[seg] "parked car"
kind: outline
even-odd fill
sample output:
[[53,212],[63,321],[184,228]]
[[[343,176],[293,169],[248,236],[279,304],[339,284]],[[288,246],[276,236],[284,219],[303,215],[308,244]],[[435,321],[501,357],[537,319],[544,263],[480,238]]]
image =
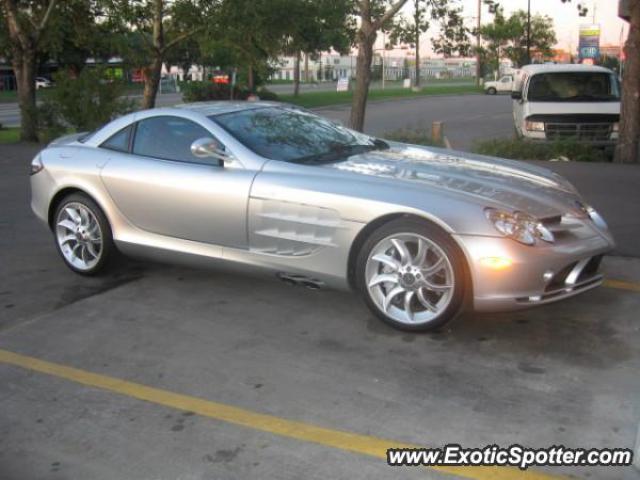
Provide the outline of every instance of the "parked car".
[[45,88],[49,88],[53,86],[53,82],[52,82],[48,79],[44,77],[36,77],[35,83],[36,87],[36,89]]
[[498,80],[494,81],[485,82],[484,86],[484,90],[486,94],[493,95],[500,93],[511,93],[513,86],[513,81],[514,79],[512,75],[505,75]]
[[261,270],[286,282],[317,288],[324,286],[357,290],[376,316],[396,327],[411,330],[435,329],[452,320],[468,303],[478,311],[513,310],[557,301],[598,286],[603,279],[598,270],[602,256],[613,248],[614,243],[605,223],[568,181],[547,169],[511,161],[446,150],[390,142],[355,132],[307,111],[277,102],[208,102],[137,112],[122,117],[89,134],[77,134],[57,139],[35,157],[31,165],[32,210],[52,230],[56,247],[68,268],[82,275],[102,273],[117,250],[130,255]]
[[619,79],[613,71],[599,66],[577,65],[531,65],[523,67],[513,95],[513,115],[517,135],[525,139],[535,141],[552,141],[570,139],[599,146],[613,146],[618,138],[620,111],[620,90]]

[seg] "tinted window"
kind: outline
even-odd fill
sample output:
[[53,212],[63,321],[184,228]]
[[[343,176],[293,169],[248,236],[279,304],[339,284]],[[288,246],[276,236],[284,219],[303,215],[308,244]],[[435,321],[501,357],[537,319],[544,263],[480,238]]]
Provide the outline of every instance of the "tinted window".
[[114,134],[107,140],[101,144],[101,147],[116,151],[127,152],[129,151],[129,144],[131,132],[133,127],[132,126],[128,126]]
[[591,101],[619,101],[620,95],[618,81],[615,75],[603,72],[561,72],[557,73],[550,73],[538,74],[531,77],[527,96],[529,101],[547,101],[551,102],[568,101],[586,102]]
[[370,137],[339,126],[324,118],[297,109],[277,107],[264,107],[218,115],[209,117],[220,125],[247,147],[265,158],[296,162],[319,161],[335,161],[342,157],[376,148],[382,148],[385,144]]
[[190,150],[191,144],[196,140],[204,137],[212,139],[212,134],[203,127],[189,120],[177,117],[167,116],[149,118],[141,121],[137,124],[133,149],[133,153],[140,155],[164,159],[191,162],[219,164],[219,159],[201,159],[192,155]]

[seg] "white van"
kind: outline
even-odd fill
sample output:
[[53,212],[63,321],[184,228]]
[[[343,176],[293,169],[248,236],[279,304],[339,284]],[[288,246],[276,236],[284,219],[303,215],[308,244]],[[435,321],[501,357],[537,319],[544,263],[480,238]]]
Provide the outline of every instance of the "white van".
[[610,70],[602,67],[570,64],[525,65],[520,71],[512,94],[513,102],[513,111],[516,133],[521,138],[534,141],[549,141],[572,139],[589,144],[605,146],[614,145],[618,137],[620,110],[620,87],[617,75]]

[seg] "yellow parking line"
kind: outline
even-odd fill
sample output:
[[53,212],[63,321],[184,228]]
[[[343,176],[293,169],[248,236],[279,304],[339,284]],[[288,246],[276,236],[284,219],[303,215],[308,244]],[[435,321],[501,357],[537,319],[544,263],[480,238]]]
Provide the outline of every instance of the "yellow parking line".
[[[220,421],[282,436],[386,460],[386,453],[388,448],[419,448],[417,446],[354,433],[326,428],[270,415],[263,414],[233,406],[184,395],[54,363],[0,349],[0,363],[7,364],[65,379],[73,382],[184,411],[188,411]],[[562,478],[531,470],[522,471],[516,468],[498,467],[431,467],[432,470],[465,478],[480,480],[488,479],[499,480],[525,479],[530,480],[548,480]],[[403,467],[387,467],[391,469]]]
[[615,280],[605,280],[603,283],[604,286],[609,288],[620,289],[631,291],[638,292],[640,293],[640,283],[628,282],[627,281]]

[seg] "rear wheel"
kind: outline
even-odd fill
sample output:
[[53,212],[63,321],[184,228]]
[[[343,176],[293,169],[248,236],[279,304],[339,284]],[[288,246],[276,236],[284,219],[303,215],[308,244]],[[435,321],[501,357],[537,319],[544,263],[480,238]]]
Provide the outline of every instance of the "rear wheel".
[[487,93],[490,95],[496,95],[497,93],[497,92],[496,88],[492,87],[491,87],[487,89]]
[[414,220],[403,219],[390,222],[374,232],[365,243],[359,255],[357,267],[357,284],[369,308],[384,321],[399,329],[415,331],[433,330],[453,320],[460,311],[465,297],[465,270],[462,255],[450,237],[439,229],[426,223]]
[[105,215],[97,204],[89,197],[80,193],[74,193],[64,198],[57,207],[54,218],[53,231],[55,237],[57,249],[68,267],[75,272],[84,275],[94,275],[104,271],[114,253],[115,248],[113,244],[111,229]]

